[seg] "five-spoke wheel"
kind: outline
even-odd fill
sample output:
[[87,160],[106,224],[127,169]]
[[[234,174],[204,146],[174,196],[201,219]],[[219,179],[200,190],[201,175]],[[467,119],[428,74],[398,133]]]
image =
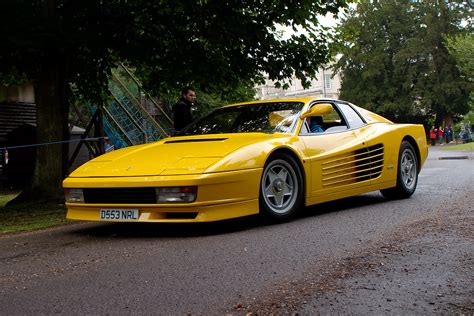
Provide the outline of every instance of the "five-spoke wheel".
[[418,162],[416,154],[414,149],[412,145],[407,141],[403,141],[400,147],[399,157],[398,162],[397,183],[396,187],[387,189],[381,190],[381,192],[385,197],[395,199],[406,198],[412,195],[415,191],[417,185],[418,175]]
[[267,162],[264,168],[261,181],[260,194],[260,206],[262,214],[271,220],[282,221],[286,220],[293,216],[299,207],[300,209],[303,199],[303,186],[302,175],[299,167],[295,160],[290,155],[284,154],[274,154]]

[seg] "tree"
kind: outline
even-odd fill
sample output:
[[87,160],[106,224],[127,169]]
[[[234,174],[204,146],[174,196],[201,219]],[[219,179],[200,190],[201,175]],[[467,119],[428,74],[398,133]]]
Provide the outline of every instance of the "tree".
[[[345,0],[316,1],[304,0],[286,1],[262,0],[257,3],[245,1],[195,0],[127,1],[119,0],[85,1],[61,0],[3,0],[0,9],[0,78],[11,82],[23,78],[34,81],[37,107],[37,143],[45,143],[68,139],[67,120],[70,101],[81,98],[101,104],[107,88],[107,78],[112,68],[120,61],[137,68],[148,69],[142,79],[147,87],[156,88],[157,93],[168,92],[188,84],[198,84],[203,90],[210,91],[225,87],[237,87],[239,82],[254,82],[262,79],[262,73],[267,73],[271,79],[281,80],[294,74],[306,84],[314,77],[319,65],[328,61],[327,33],[318,26],[317,14],[335,13],[346,4]],[[38,146],[37,164],[31,186],[23,191],[22,199],[45,198],[61,199],[61,182],[66,170],[64,145]],[[279,38],[275,31],[278,24],[304,29],[309,35],[294,35],[288,39]]]
[[[474,34],[463,34],[455,37],[447,37],[446,40],[447,46],[450,53],[456,60],[458,68],[471,84],[474,82]],[[471,90],[470,97],[470,110],[468,114],[464,115],[463,119],[466,123],[469,122],[474,122],[474,91]]]
[[470,81],[474,81],[474,34],[462,34],[455,37],[447,37],[446,40],[447,46],[450,53],[457,61],[457,65],[460,70]]
[[470,17],[466,5],[443,1],[421,1],[398,0],[394,1],[361,1],[356,9],[352,10],[342,23],[339,32],[342,42],[338,43],[339,50],[343,55],[336,66],[342,74],[341,98],[356,102],[397,121],[421,121],[435,115],[437,126],[444,121],[449,125],[453,114],[465,114],[468,110],[468,97],[471,87],[465,77],[461,76],[455,61],[449,54],[443,40],[443,36],[461,34],[467,31],[460,23]]

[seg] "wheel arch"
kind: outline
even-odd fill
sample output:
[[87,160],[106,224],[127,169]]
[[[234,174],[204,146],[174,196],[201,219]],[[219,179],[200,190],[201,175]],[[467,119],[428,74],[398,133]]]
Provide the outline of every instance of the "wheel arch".
[[295,160],[299,167],[303,178],[303,186],[304,200],[304,204],[306,204],[305,199],[306,201],[306,186],[307,188],[306,176],[305,167],[304,169],[303,163],[298,155],[291,149],[287,147],[279,147],[272,151],[268,156],[265,163],[265,166],[267,162],[273,155],[278,154],[286,154],[290,156]]
[[402,143],[404,141],[406,141],[412,145],[412,146],[415,150],[415,152],[417,160],[417,164],[418,174],[421,170],[421,156],[420,149],[417,143],[414,138],[409,135],[407,135],[402,139]]

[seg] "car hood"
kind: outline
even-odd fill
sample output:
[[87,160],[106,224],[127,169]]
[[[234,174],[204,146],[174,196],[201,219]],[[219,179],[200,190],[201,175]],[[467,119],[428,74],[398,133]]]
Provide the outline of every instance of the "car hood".
[[200,174],[224,157],[237,150],[246,146],[281,136],[259,133],[247,133],[245,134],[231,134],[205,135],[167,138],[155,143],[133,146],[108,153],[92,160],[75,170],[69,177],[112,177],[135,176],[170,175]]

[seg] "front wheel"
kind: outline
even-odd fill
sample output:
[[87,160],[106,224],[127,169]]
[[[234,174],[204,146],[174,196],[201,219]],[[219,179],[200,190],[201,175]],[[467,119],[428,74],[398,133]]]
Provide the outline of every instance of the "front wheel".
[[290,155],[284,154],[274,154],[267,162],[264,168],[261,180],[259,201],[261,214],[267,219],[273,221],[280,222],[288,220],[295,215],[296,211],[301,207],[303,200],[303,182],[301,170],[295,160]]
[[417,185],[418,175],[418,166],[417,157],[414,149],[412,145],[407,141],[403,141],[400,147],[397,176],[397,183],[396,187],[387,189],[381,190],[381,193],[386,197],[392,199],[398,199],[407,198],[411,196],[415,191]]

